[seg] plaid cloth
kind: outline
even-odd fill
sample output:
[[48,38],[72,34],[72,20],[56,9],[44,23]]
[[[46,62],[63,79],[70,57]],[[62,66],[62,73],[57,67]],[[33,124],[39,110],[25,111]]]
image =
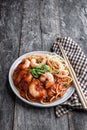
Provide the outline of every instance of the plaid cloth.
[[[80,85],[83,91],[85,96],[86,96],[86,100],[87,98],[87,60],[85,55],[82,51],[80,47],[69,37],[64,37],[66,38],[57,38],[57,42],[53,44],[52,51],[56,52],[58,55],[62,55],[58,45],[58,43],[62,43],[61,44],[66,53],[66,55],[67,55],[70,62],[73,68],[76,73],[76,75],[78,79]],[[79,109],[83,110],[83,108],[77,93],[76,90],[73,95],[65,102],[62,104],[57,106],[56,109],[56,113],[57,117],[61,117],[59,116],[63,115],[72,110]]]

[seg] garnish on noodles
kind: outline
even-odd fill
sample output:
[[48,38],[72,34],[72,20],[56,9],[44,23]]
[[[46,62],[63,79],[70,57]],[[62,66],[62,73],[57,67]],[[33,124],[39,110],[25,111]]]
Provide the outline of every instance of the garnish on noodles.
[[42,67],[36,66],[35,68],[31,69],[30,68],[30,73],[34,76],[32,77],[39,78],[40,75],[45,73],[46,72],[51,72],[51,70],[49,66],[45,64],[45,65],[40,66]]
[[43,104],[51,103],[52,102],[58,99],[64,95],[67,90],[70,86],[72,82],[72,79],[70,75],[67,67],[65,63],[64,59],[56,54],[48,54],[44,55],[36,54],[38,55],[33,54],[35,55],[30,55],[30,56],[22,60],[22,61],[16,68],[13,73],[13,80],[14,84],[18,90],[21,96],[27,100],[33,102],[39,102]]

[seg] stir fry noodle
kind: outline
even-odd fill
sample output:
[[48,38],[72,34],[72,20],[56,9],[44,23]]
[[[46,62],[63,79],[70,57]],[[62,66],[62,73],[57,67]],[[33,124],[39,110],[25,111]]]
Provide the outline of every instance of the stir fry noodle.
[[26,58],[22,60],[22,61],[16,68],[13,73],[13,80],[14,84],[18,90],[21,96],[27,100],[33,102],[39,102],[43,104],[51,103],[52,102],[63,96],[67,90],[70,86],[72,82],[72,79],[70,75],[67,67],[63,58],[56,54],[45,54],[43,55],[39,54],[33,55],[28,55],[30,56]]

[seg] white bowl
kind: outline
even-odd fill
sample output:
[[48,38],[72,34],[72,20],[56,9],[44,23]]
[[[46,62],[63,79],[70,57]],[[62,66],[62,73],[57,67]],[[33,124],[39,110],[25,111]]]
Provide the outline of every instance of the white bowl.
[[14,70],[21,61],[26,57],[27,57],[32,54],[41,54],[42,55],[47,54],[51,54],[51,52],[43,51],[32,51],[34,52],[27,53],[21,56],[17,59],[15,61],[12,65],[9,71],[9,82],[11,87],[13,91],[19,99],[20,99],[26,103],[30,105],[36,106],[39,107],[51,107],[61,104],[70,98],[73,93],[75,89],[73,86],[70,86],[64,95],[64,96],[53,102],[48,104],[44,104],[33,102],[31,102],[27,100],[20,96],[19,92],[16,88],[13,82],[12,76],[14,71]]

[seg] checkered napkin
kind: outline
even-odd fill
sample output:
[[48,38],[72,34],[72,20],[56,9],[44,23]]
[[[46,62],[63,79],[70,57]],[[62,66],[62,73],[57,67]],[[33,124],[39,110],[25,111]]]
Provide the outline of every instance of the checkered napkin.
[[[87,60],[85,55],[82,51],[80,47],[69,37],[64,37],[66,38],[57,38],[57,42],[54,43],[52,49],[52,51],[57,53],[58,55],[62,55],[58,45],[58,43],[60,43],[65,51],[67,56],[68,56],[68,58],[73,68],[76,73],[76,75],[78,79],[80,86],[82,89],[87,100]],[[57,117],[60,117],[61,115],[65,114],[71,110],[79,109],[84,110],[81,103],[77,93],[76,90],[73,95],[65,102],[62,104],[57,106],[56,109],[56,113]]]

